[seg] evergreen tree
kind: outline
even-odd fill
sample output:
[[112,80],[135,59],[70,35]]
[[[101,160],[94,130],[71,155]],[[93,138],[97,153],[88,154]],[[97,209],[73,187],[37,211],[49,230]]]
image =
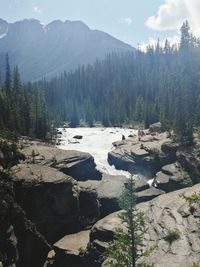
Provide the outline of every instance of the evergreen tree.
[[139,260],[143,256],[147,255],[149,253],[147,251],[143,252],[143,242],[145,231],[146,231],[145,226],[145,221],[144,214],[138,211],[136,207],[136,198],[137,198],[135,190],[135,184],[132,176],[128,181],[128,182],[124,190],[120,200],[120,206],[123,210],[120,213],[119,217],[121,221],[124,228],[120,228],[116,230],[113,243],[112,241],[107,251],[107,255],[111,260],[110,267],[140,267],[144,266],[147,267],[153,266],[147,264],[143,262],[139,262]]

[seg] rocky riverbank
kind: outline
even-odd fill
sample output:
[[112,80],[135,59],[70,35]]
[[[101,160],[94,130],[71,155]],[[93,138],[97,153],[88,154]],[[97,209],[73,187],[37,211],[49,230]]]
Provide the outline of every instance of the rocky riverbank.
[[[39,141],[21,140],[19,145],[20,151],[24,156],[19,158],[18,163],[9,170],[12,177],[12,188],[14,195],[13,205],[18,205],[24,216],[35,227],[31,237],[25,240],[21,237],[23,232],[27,232],[24,228],[19,231],[18,226],[13,226],[13,219],[9,217],[5,227],[0,230],[5,235],[11,225],[13,227],[11,236],[15,236],[15,246],[16,255],[14,263],[20,262],[20,267],[38,267],[43,266],[64,267],[79,267],[90,266],[94,267],[107,266],[102,255],[109,243],[113,238],[114,229],[121,225],[117,215],[119,211],[118,199],[127,180],[125,176],[115,176],[103,174],[96,170],[94,159],[90,154],[82,152],[61,150],[50,145]],[[200,261],[199,238],[198,234],[199,206],[195,207],[195,211],[191,211],[182,194],[190,195],[200,191],[199,185],[191,186],[199,182],[200,177],[198,152],[196,146],[183,147],[173,142],[166,133],[160,133],[158,128],[153,127],[144,131],[143,136],[130,136],[128,139],[114,143],[115,149],[108,154],[108,160],[118,168],[146,177],[146,180],[136,175],[136,187],[138,208],[145,212],[148,233],[145,237],[146,245],[158,245],[156,249],[148,260],[158,266],[190,267],[192,263]],[[169,247],[165,239],[168,230],[176,228],[180,231],[180,238]],[[146,181],[152,178],[152,187]],[[6,241],[0,241],[1,248]],[[2,151],[0,155],[3,160],[4,155]],[[33,256],[38,259],[37,261],[33,261]],[[6,256],[9,251],[3,251]]]

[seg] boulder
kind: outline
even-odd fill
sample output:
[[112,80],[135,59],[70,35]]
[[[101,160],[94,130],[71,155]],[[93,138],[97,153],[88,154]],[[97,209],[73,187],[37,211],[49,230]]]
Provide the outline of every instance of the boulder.
[[79,199],[80,215],[81,227],[86,228],[91,227],[94,223],[100,219],[100,206],[97,194],[97,192],[96,188],[100,182],[101,181],[87,181],[85,182],[78,182]]
[[104,174],[101,181],[94,181],[78,182],[79,188],[80,209],[82,214],[83,218],[93,218],[93,222],[115,211],[119,210],[119,205],[118,200],[122,193],[123,187],[127,180],[127,178],[123,176],[115,176]]
[[182,167],[184,169],[189,173],[193,183],[196,184],[196,183],[200,183],[200,159],[198,153],[197,154],[194,147],[186,147],[188,148],[184,148],[178,151],[177,152],[177,159],[180,164]]
[[190,177],[182,168],[177,162],[175,163],[163,166],[160,172],[157,173],[154,179],[153,185],[162,190],[166,192],[169,192],[181,189],[185,187],[193,185]]
[[118,169],[125,170],[135,174],[141,174],[147,178],[145,179],[150,179],[159,171],[161,167],[165,165],[173,162],[172,157],[164,153],[161,149],[162,145],[166,142],[167,138],[167,133],[161,133],[156,135],[156,139],[150,136],[145,136],[139,141],[124,140],[123,143],[119,144],[115,143],[115,149],[108,153],[108,161],[110,165],[114,165]]
[[32,141],[29,146],[24,148],[22,151],[26,156],[28,163],[35,163],[53,167],[66,174],[72,177],[76,180],[82,180],[80,181],[89,180],[100,180],[102,176],[100,172],[95,169],[96,165],[92,156],[88,153],[81,152],[69,150],[62,150],[45,143],[40,142]]
[[161,131],[161,123],[159,122],[152,124],[149,126],[149,132],[152,133],[156,133]]
[[77,186],[75,180],[61,172],[53,168],[36,164],[20,164],[12,168],[12,172],[15,178],[14,183],[14,189],[16,193],[17,200],[24,209],[29,219],[31,219],[37,226],[40,232],[46,237],[49,242],[53,242],[68,233],[76,231],[80,228],[79,221],[79,208]]
[[100,214],[101,218],[120,209],[119,206],[119,199],[122,193],[122,191],[127,180],[127,178],[123,176],[104,175],[104,176],[101,183],[98,187],[97,189],[97,193],[100,205]]
[[86,265],[83,265],[83,253],[86,249],[89,242],[89,232],[91,231],[81,231],[83,232],[74,233],[76,234],[67,235],[53,245],[53,248],[55,252],[54,261],[54,262],[53,266],[58,267],[64,267],[68,266],[73,267],[82,267]]
[[[182,195],[189,196],[196,192],[200,192],[200,184],[192,187],[179,190],[166,194],[160,196],[148,202],[138,204],[137,209],[145,213],[145,220],[147,232],[144,236],[144,244],[146,249],[156,245],[156,249],[147,257],[143,259],[146,263],[154,263],[156,267],[164,266],[167,267],[185,267],[192,266],[193,262],[200,263],[200,248],[199,229],[200,209],[200,205],[196,205],[196,211],[192,212],[188,204]],[[118,216],[120,212],[116,212],[109,215],[95,224],[92,229],[90,235],[89,254],[88,258],[90,261],[87,266],[101,267],[105,259],[102,255],[111,240],[113,239],[115,229],[121,227],[121,222]],[[166,241],[166,237],[169,233],[169,231],[173,231],[177,229],[181,235],[171,245]]]
[[135,185],[135,190],[136,192],[140,192],[145,190],[149,188],[149,185],[145,179],[138,176],[136,176]]
[[72,138],[77,139],[82,139],[84,137],[81,135],[76,135]]
[[137,198],[136,202],[138,203],[145,202],[152,200],[152,199],[161,195],[165,193],[165,192],[152,186],[151,187],[143,191],[138,192],[137,194]]
[[170,156],[172,162],[175,162],[176,160],[176,153],[180,147],[180,144],[174,142],[168,141],[166,142],[164,142],[161,146],[161,148],[162,152],[168,155],[169,155],[169,158]]

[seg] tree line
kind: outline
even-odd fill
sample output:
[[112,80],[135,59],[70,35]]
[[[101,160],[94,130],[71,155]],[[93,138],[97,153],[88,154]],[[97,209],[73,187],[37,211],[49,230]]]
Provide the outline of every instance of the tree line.
[[21,83],[20,75],[17,65],[12,72],[9,62],[9,58],[6,54],[5,75],[4,81],[0,80],[0,124],[1,134],[5,133],[12,133],[12,136],[23,135],[30,136],[42,139],[46,137],[49,126],[49,122],[47,108],[45,102],[44,95],[42,90],[38,88],[36,84],[30,84],[32,83],[25,84]]
[[172,45],[167,39],[164,48],[159,42],[154,46],[148,46],[146,53],[137,50],[136,52],[124,54],[108,54],[104,60],[98,60],[92,65],[78,67],[75,71],[67,73],[65,72],[49,81],[44,80],[37,83],[44,91],[46,101],[51,118],[57,121],[69,121],[72,127],[76,127],[81,121],[85,121],[90,127],[96,122],[102,122],[104,126],[119,126],[125,123],[139,123],[147,127],[152,123],[160,120],[165,129],[173,128],[180,139],[191,138],[193,127],[200,124],[200,87],[199,78],[200,56],[200,41],[191,34],[188,22],[186,20],[181,28],[181,38],[180,45]]

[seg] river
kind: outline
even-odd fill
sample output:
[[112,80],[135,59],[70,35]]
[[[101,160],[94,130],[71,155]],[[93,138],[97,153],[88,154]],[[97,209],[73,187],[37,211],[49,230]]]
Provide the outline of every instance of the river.
[[[127,138],[130,134],[134,134],[137,132],[133,129],[121,128],[117,128],[119,127],[114,128],[108,127],[110,128],[102,128],[97,128],[59,128],[58,130],[62,132],[61,143],[56,147],[66,150],[75,150],[90,153],[94,158],[95,162],[97,166],[96,168],[102,172],[113,175],[125,175],[126,177],[130,177],[130,173],[120,170],[116,170],[114,166],[110,166],[107,160],[107,156],[110,151],[114,148],[112,143],[117,141],[122,140],[122,134]],[[76,140],[78,139],[72,138],[76,135],[81,135],[83,139]]]

